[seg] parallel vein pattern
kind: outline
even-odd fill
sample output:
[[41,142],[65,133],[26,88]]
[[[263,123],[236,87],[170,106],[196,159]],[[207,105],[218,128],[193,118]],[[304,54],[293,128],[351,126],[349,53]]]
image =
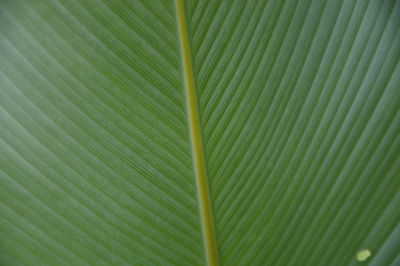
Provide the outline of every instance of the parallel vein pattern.
[[[187,50],[191,51],[199,114],[198,131],[202,133],[204,148],[203,172],[207,171],[215,224],[216,244],[220,265],[400,265],[400,4],[399,0],[290,0],[226,1],[178,0],[187,20]],[[211,264],[204,226],[204,214],[199,203],[191,142],[192,135],[188,127],[187,101],[183,82],[182,41],[177,21],[176,0],[160,1],[138,0],[127,1],[85,0],[1,0],[0,5],[0,265],[200,265]],[[363,262],[357,261],[357,252],[369,249],[372,255]]]
[[200,108],[213,202],[216,214],[217,239],[222,265],[358,265],[356,255],[359,250],[369,248],[374,255],[364,263],[374,265],[398,265],[400,250],[399,211],[400,159],[400,1],[391,0],[377,1],[354,0],[338,1],[303,0],[269,1],[239,1],[188,1],[187,9],[195,69],[200,97]]
[[204,263],[204,255],[195,182],[192,171],[190,144],[187,127],[179,45],[173,0],[160,3],[148,1],[95,1],[64,1],[51,0],[47,1],[1,1],[0,8],[0,265],[145,265],[200,265]]

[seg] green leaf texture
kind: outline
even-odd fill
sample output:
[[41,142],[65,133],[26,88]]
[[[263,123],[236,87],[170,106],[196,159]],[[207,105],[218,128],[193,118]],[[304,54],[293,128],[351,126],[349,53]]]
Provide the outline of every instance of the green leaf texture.
[[400,265],[400,0],[186,0],[184,4],[198,108],[203,150],[218,259],[211,263],[208,259],[197,179],[189,118],[182,49],[183,39],[179,31],[176,7],[178,0],[0,0],[0,265],[350,265]]

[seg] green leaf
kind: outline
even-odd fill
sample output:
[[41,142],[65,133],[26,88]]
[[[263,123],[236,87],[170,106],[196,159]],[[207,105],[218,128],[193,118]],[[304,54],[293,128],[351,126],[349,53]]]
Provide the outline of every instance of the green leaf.
[[0,5],[0,265],[394,265],[400,265],[400,22],[400,0],[283,0],[235,1],[165,0],[95,0],[1,0]]

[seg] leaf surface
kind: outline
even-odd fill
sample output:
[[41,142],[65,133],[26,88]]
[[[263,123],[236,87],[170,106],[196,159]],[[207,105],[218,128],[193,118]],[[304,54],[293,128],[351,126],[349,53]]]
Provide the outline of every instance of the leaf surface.
[[[400,1],[331,0],[241,1],[171,1],[5,0],[0,2],[0,265],[7,265],[394,265],[400,263],[400,173]],[[192,85],[194,101],[187,96]],[[176,6],[184,3],[181,12]]]

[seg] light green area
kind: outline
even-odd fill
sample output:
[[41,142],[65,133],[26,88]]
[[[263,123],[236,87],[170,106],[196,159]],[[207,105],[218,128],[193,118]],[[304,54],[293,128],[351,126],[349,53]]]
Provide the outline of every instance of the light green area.
[[357,260],[361,262],[367,260],[372,254],[370,250],[369,249],[365,249],[360,251],[357,253]]
[[[398,265],[400,261],[400,77],[400,0],[303,0],[217,1],[186,0],[186,12],[205,154],[220,265]],[[40,0],[0,0],[0,265],[205,265],[205,260],[195,178],[193,170],[179,39],[174,0]]]

